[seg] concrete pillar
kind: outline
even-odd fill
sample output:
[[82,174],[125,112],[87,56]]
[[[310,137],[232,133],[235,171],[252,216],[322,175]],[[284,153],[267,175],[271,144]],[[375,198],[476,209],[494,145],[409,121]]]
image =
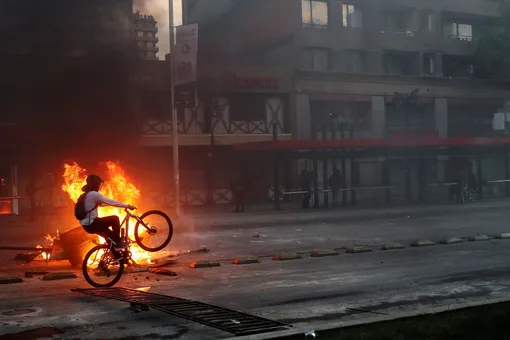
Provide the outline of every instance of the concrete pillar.
[[383,138],[386,136],[385,105],[385,100],[384,96],[372,96],[372,132],[373,138]]
[[440,138],[448,138],[448,113],[447,98],[435,98],[434,107],[435,105],[435,116],[436,128],[438,132]]
[[311,117],[310,96],[307,94],[295,94],[295,116],[291,124],[291,130],[293,134],[295,139],[302,140],[306,140],[311,139],[312,135],[311,126]]

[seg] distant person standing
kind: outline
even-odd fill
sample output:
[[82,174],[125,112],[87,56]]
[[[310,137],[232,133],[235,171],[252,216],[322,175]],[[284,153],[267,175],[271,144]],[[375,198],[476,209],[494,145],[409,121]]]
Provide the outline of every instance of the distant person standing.
[[233,187],[233,192],[234,192],[236,208],[235,208],[234,212],[238,213],[239,212],[244,212],[245,201],[246,187],[245,175],[241,172],[240,172],[234,176]]
[[311,196],[311,179],[310,172],[306,170],[303,170],[301,174],[301,179],[300,177],[301,183],[301,190],[305,192],[303,195],[302,202],[302,208],[304,209],[308,209],[310,204]]
[[338,208],[339,204],[339,192],[343,185],[342,178],[340,171],[336,168],[335,168],[332,175],[329,177],[328,181],[328,185],[331,190],[332,194],[333,206]]

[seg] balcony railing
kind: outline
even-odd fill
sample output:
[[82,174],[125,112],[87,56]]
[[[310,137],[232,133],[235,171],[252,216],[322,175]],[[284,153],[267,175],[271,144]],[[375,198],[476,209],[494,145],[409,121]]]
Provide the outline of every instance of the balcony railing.
[[408,29],[392,29],[385,28],[381,29],[381,34],[390,34],[401,35],[405,36],[414,37],[416,34],[416,32],[412,30]]
[[[275,125],[277,134],[285,133],[283,103],[282,98],[266,98],[266,111],[261,113],[261,118],[248,120],[231,117],[230,107],[226,98],[217,98],[215,102],[213,113],[208,127],[206,124],[205,114],[203,104],[195,108],[185,109],[178,122],[178,130],[180,134],[212,134],[216,135],[231,134],[272,134]],[[143,124],[142,131],[142,135],[170,135],[172,132],[172,123],[170,119],[149,119]]]

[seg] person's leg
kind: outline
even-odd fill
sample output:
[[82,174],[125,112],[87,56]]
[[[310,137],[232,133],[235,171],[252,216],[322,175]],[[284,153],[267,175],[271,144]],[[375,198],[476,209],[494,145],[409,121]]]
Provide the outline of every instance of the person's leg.
[[102,233],[104,234],[117,244],[119,244],[121,240],[120,239],[120,219],[116,216],[106,216],[108,217],[96,218],[92,224],[86,228],[87,231],[91,230],[95,233]]

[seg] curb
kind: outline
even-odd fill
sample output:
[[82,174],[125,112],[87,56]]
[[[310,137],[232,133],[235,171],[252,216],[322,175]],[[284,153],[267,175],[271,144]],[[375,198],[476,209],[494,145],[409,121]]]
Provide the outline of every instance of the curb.
[[434,242],[424,239],[426,240],[420,240],[411,244],[412,247],[421,247],[434,246],[435,244]]
[[490,239],[491,238],[486,235],[475,235],[477,236],[473,236],[469,237],[469,241],[472,242],[489,241]]
[[479,301],[473,301],[457,304],[452,307],[451,305],[429,308],[425,311],[415,312],[417,311],[398,311],[389,315],[375,316],[357,320],[350,320],[342,321],[340,318],[338,322],[320,323],[312,323],[300,328],[294,328],[287,330],[258,334],[225,338],[225,340],[260,340],[288,338],[293,336],[297,339],[304,338],[304,335],[312,329],[317,333],[324,331],[328,331],[350,327],[361,327],[365,325],[414,317],[424,316],[476,307],[499,303],[510,302],[510,298],[498,298]]
[[23,281],[23,279],[19,277],[15,276],[0,276],[0,284],[9,284],[22,283]]
[[260,263],[259,259],[256,257],[238,257],[232,260],[232,264],[238,265],[249,264]]
[[372,252],[372,249],[364,246],[354,246],[356,247],[351,247],[347,248],[345,252],[349,254],[353,254],[362,253]]
[[310,253],[310,257],[322,257],[331,256],[335,256],[339,255],[338,251],[334,250],[321,250],[317,251],[313,251]]
[[189,267],[193,269],[205,268],[218,267],[220,266],[220,263],[217,261],[198,261],[190,263]]
[[386,251],[387,250],[394,250],[405,249],[405,247],[403,244],[399,243],[391,243],[389,244],[381,245],[380,250]]
[[281,254],[274,255],[272,259],[274,260],[272,261],[283,261],[300,259],[302,258],[299,254],[295,253],[279,253]]
[[440,241],[440,244],[448,245],[451,244],[459,244],[465,242],[462,239],[458,238],[451,238],[444,240]]

